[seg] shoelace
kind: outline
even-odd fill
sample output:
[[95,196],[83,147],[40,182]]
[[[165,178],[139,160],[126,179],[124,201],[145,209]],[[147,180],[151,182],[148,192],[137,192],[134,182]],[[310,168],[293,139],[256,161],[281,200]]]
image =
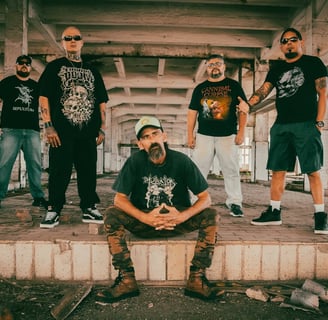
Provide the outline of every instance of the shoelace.
[[205,284],[209,287],[212,287],[213,286],[206,277],[207,276],[203,275],[201,277],[203,284]]
[[114,284],[110,287],[113,288],[119,285],[122,280],[123,280],[123,276],[121,274],[120,272],[114,281]]
[[52,211],[48,212],[47,213],[45,219],[47,221],[51,220],[56,217],[57,213],[55,212],[50,212]]

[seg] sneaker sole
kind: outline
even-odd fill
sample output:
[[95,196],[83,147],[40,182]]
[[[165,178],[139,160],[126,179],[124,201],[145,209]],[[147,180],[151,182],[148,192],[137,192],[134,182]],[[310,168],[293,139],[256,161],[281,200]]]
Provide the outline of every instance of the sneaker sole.
[[257,222],[251,221],[251,224],[254,225],[281,225],[282,223],[282,221],[277,221],[261,222]]
[[322,234],[327,235],[328,234],[328,230],[314,230],[314,233],[317,234]]
[[44,228],[49,229],[53,228],[58,225],[59,225],[59,222],[57,222],[55,223],[50,225],[48,224],[40,224],[40,228]]
[[92,220],[82,219],[83,224],[84,223],[99,224],[103,224],[104,223],[103,220]]
[[235,214],[232,212],[230,212],[230,215],[234,217],[244,217],[244,214],[241,215]]

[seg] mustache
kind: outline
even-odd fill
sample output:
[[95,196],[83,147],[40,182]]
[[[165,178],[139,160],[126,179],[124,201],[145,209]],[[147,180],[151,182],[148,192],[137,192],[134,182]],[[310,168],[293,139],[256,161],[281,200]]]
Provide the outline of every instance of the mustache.
[[150,151],[151,149],[161,147],[159,143],[155,142],[156,143],[152,143],[149,148]]

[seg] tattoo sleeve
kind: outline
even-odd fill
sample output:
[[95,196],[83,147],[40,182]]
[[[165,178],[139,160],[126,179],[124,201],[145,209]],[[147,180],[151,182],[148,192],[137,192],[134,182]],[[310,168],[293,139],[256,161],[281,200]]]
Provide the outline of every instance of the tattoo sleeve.
[[262,86],[257,90],[255,91],[249,100],[249,103],[252,107],[253,106],[259,103],[267,97],[272,90],[273,89],[273,85],[269,82],[264,82]]

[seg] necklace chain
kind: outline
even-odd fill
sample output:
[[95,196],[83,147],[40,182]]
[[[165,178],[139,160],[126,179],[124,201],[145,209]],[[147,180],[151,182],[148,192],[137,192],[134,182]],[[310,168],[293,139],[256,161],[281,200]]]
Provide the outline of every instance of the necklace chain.
[[[82,60],[78,61],[73,61],[66,57],[67,59],[74,68],[81,68],[82,70],[83,62]],[[79,67],[74,64],[73,62],[78,63],[79,61],[81,65]]]

